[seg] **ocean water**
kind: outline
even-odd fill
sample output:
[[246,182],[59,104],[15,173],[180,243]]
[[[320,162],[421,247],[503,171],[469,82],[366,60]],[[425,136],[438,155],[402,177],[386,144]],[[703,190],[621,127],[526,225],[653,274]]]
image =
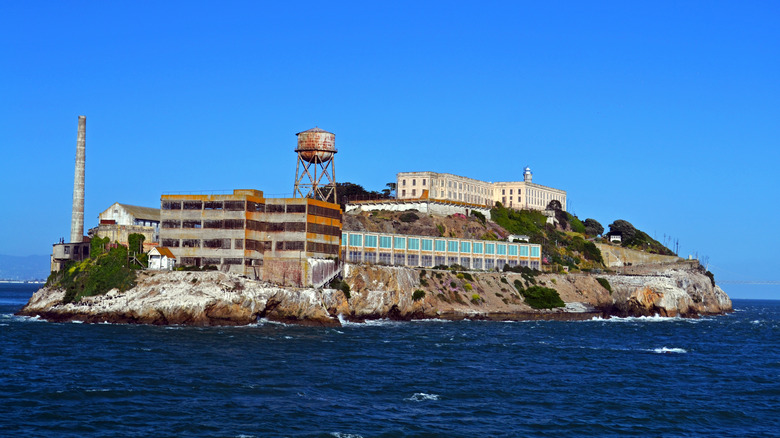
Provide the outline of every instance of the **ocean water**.
[[735,300],[734,314],[691,320],[668,318],[634,318],[572,322],[377,322],[333,328],[312,328],[261,322],[253,326],[224,328],[160,327],[101,324],[52,323],[13,316],[34,291],[35,286],[1,284],[0,289],[0,436],[122,436],[305,437],[508,436],[778,436],[780,432],[780,301]]

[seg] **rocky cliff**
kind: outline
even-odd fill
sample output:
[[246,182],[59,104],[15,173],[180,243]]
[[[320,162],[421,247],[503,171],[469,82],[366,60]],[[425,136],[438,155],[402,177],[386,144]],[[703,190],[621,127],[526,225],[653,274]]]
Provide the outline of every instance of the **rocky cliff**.
[[[691,317],[732,311],[731,302],[727,295],[696,267],[686,263],[677,263],[629,275],[541,274],[531,280],[539,285],[555,289],[565,303],[566,307],[551,309],[534,309],[528,306],[514,284],[528,285],[529,278],[521,274],[492,272],[464,273],[403,268],[399,267],[345,265],[344,279],[350,287],[349,297],[339,290],[282,287],[220,272],[146,272],[139,276],[135,287],[125,292],[113,290],[103,296],[85,297],[77,303],[62,304],[63,290],[44,288],[35,293],[19,314],[39,317],[53,321],[70,321],[156,324],[211,325],[247,325],[263,318],[274,321],[312,325],[339,325],[342,319],[357,321],[376,318],[405,319],[423,318],[519,320],[532,319],[589,319],[593,317],[654,315]],[[607,278],[613,292],[609,292],[596,278]]]

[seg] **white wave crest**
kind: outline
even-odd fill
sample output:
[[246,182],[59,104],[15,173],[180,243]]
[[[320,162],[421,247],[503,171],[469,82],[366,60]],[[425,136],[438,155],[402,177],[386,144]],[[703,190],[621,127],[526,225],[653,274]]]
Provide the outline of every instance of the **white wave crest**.
[[28,316],[21,316],[10,314],[2,314],[3,319],[7,319],[12,321],[23,322],[48,322],[37,315],[32,317]]
[[330,435],[337,438],[364,438],[361,436],[362,435],[337,432],[332,432]]
[[290,326],[291,327],[293,326],[290,324],[285,323],[277,321],[273,321],[269,320],[266,318],[259,318],[256,323],[248,324],[247,327],[259,327],[265,325],[277,325],[286,327]]
[[[585,320],[581,322],[611,322],[615,323],[636,322],[668,322],[685,321],[685,319],[678,316],[674,317],[664,317],[657,314],[653,316],[625,317],[615,317],[615,316],[605,319],[599,316],[598,317],[594,317],[589,320]],[[696,321],[695,319],[690,321]]]
[[404,322],[395,321],[388,319],[368,319],[361,322],[354,322],[347,320],[341,313],[337,317],[342,326],[358,326],[362,327],[371,326],[386,326],[402,324]]
[[337,316],[337,318],[339,322],[342,326],[349,325],[356,325],[356,324],[349,321],[340,313]]
[[663,348],[658,348],[651,350],[652,352],[661,354],[668,353],[673,353],[680,354],[687,353],[687,350],[686,350],[682,348],[673,348],[661,347]]
[[410,397],[403,400],[410,401],[414,401],[418,402],[428,400],[439,400],[440,396],[438,394],[416,393]]

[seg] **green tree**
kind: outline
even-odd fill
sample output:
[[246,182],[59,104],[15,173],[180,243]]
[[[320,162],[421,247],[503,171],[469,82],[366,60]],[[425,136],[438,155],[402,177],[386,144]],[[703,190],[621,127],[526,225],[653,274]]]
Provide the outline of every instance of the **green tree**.
[[570,214],[571,213],[566,213],[567,217],[568,220],[572,230],[573,231],[584,234],[586,232],[584,224],[575,216]]
[[94,259],[105,253],[107,244],[110,242],[108,237],[101,238],[99,237],[93,237],[90,241],[90,258]]
[[629,242],[633,240],[637,233],[637,229],[633,225],[627,221],[623,220],[617,220],[609,225],[610,230],[608,234],[611,235],[620,235],[623,246],[628,246]]
[[141,234],[137,233],[133,233],[128,236],[128,249],[130,253],[134,253],[139,254],[143,253],[143,244],[145,240],[145,236]]
[[596,220],[591,218],[587,218],[583,224],[585,228],[585,233],[591,236],[598,236],[602,234],[605,228]]

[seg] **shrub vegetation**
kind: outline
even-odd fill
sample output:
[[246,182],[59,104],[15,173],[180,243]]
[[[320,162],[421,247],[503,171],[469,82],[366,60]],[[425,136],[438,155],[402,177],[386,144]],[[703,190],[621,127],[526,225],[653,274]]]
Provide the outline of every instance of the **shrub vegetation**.
[[532,286],[519,292],[524,297],[526,304],[535,309],[550,309],[558,307],[564,307],[566,303],[564,303],[555,289],[539,286]]
[[83,297],[87,296],[102,295],[115,288],[124,291],[134,286],[136,275],[135,270],[128,266],[128,255],[127,248],[121,245],[102,254],[98,253],[95,257],[83,261],[79,263],[70,263],[58,272],[52,272],[47,281],[46,286],[65,288],[64,303],[78,302]]
[[613,292],[613,291],[609,282],[606,278],[603,278],[600,277],[595,279],[600,283],[600,285],[603,287],[610,293],[610,296]]

